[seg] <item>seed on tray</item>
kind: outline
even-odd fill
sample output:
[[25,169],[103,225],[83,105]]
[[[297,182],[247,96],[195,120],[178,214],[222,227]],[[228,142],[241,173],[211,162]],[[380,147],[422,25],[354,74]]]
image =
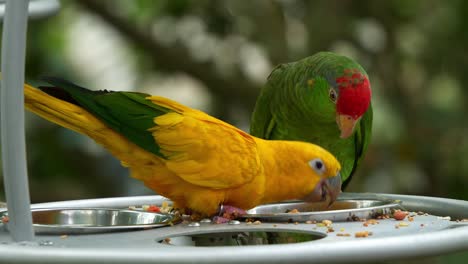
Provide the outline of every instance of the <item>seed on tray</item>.
[[352,236],[348,233],[337,233],[336,235],[339,236],[348,237]]
[[356,232],[355,235],[356,238],[362,238],[367,237],[373,234],[371,233],[373,232],[365,231],[359,231],[361,232]]
[[401,222],[397,225],[400,227],[405,227],[409,226],[409,224],[405,222]]
[[161,212],[161,210],[158,206],[154,205],[150,205],[146,210],[148,212],[153,212],[157,213]]
[[368,227],[366,226],[378,224],[380,223],[375,219],[370,219],[366,221],[363,223],[363,226]]
[[399,220],[400,221],[405,219],[408,214],[408,212],[399,210],[396,210],[393,215],[393,216],[395,220]]

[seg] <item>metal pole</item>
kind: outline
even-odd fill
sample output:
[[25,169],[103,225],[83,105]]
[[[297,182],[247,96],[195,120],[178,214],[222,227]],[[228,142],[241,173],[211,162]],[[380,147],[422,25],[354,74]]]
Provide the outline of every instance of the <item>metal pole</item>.
[[27,22],[28,14],[28,0],[7,0],[5,10],[3,29],[1,68],[3,77],[1,83],[1,136],[3,167],[3,171],[9,219],[8,225],[10,230],[11,235],[14,241],[31,241],[34,239],[28,182],[26,162],[25,132],[24,121],[24,92],[23,88],[24,80],[24,72]]

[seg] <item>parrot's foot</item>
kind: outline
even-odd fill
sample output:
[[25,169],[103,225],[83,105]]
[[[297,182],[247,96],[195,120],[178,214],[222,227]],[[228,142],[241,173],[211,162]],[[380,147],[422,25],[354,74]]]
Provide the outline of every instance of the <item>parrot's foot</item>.
[[[237,218],[247,213],[245,210],[233,206],[227,205],[221,205],[217,215],[211,218],[211,222],[217,224],[221,224],[226,223]],[[192,223],[196,223],[204,221],[206,215],[196,212],[187,208],[182,211],[181,216],[184,222],[188,224]]]
[[246,211],[242,209],[233,206],[227,205],[222,205],[220,209],[220,215],[227,218],[232,219],[234,219],[247,213],[246,212]]
[[212,218],[212,222],[216,224],[223,224],[228,222],[232,220],[221,216],[215,216]]
[[226,223],[243,215],[246,214],[246,211],[242,209],[227,205],[221,205],[220,208],[219,215],[214,217],[213,217],[212,221],[215,223],[219,224]]

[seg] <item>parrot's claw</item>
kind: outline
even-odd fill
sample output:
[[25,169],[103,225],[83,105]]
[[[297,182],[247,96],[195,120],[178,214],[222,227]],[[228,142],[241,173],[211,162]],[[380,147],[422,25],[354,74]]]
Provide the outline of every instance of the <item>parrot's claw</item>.
[[221,216],[214,216],[212,220],[213,223],[218,224],[223,224],[228,222],[232,220],[231,219]]
[[246,214],[246,211],[242,209],[233,206],[227,205],[221,205],[220,208],[218,217],[224,218],[228,220],[226,221],[232,220],[238,218],[238,217],[243,215]]

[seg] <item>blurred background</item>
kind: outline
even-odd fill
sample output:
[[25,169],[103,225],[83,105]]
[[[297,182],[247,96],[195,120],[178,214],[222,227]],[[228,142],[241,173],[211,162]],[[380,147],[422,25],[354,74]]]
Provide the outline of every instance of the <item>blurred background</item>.
[[[268,75],[275,65],[300,59],[320,51],[328,50],[352,57],[369,72],[373,93],[374,121],[372,141],[364,164],[358,171],[347,191],[396,193],[426,195],[468,200],[468,117],[468,92],[462,85],[468,82],[468,2],[460,0],[366,1],[337,0],[317,1],[293,0],[266,0],[246,1],[224,0],[160,0],[110,1],[75,0],[61,2],[63,8],[54,16],[29,22],[26,71],[28,83],[39,84],[42,75],[60,76],[91,89],[132,90],[165,96],[206,112],[248,131],[250,116],[257,96]],[[152,193],[127,176],[128,172],[106,151],[89,139],[27,113],[27,133],[29,172],[32,202],[146,194]]]
[[[40,84],[39,77],[45,75],[59,76],[92,89],[132,90],[165,96],[199,109],[248,131],[250,114],[258,94],[272,68],[279,63],[297,60],[323,50],[329,50],[352,57],[369,72],[373,92],[374,122],[372,141],[364,163],[346,191],[395,193],[426,195],[468,200],[468,118],[468,92],[462,85],[468,82],[468,1],[442,1],[431,0],[411,1],[360,1],[332,0],[323,1],[279,0],[238,1],[232,0],[165,0],[107,1],[75,0],[61,2],[62,8],[56,16],[30,21],[28,31],[26,77],[29,83]],[[106,151],[87,138],[48,122],[27,112],[27,147],[32,202],[146,194],[152,193],[138,182],[127,177],[128,171]]]
[[[373,137],[365,161],[346,190],[352,192],[375,192],[426,195],[468,200],[468,90],[462,86],[468,82],[468,1],[413,0],[375,1],[328,0],[318,1],[294,0],[266,0],[246,1],[224,0],[120,0],[112,1],[75,0],[61,2],[63,8],[54,16],[30,21],[28,31],[26,78],[30,84],[40,84],[39,77],[45,75],[59,76],[91,89],[132,90],[165,96],[192,107],[198,108],[248,131],[250,116],[257,96],[268,75],[275,65],[300,59],[320,51],[329,50],[354,58],[367,70],[372,84],[374,116]],[[61,200],[151,194],[141,183],[128,177],[128,171],[106,151],[87,138],[27,113],[27,145],[31,198],[33,203]]]
[[[39,84],[42,75],[60,76],[91,89],[132,90],[165,96],[199,109],[248,131],[250,114],[258,94],[272,68],[279,63],[294,61],[324,50],[329,50],[352,57],[369,72],[373,93],[374,121],[372,141],[364,163],[346,191],[395,193],[426,195],[468,200],[468,117],[468,92],[462,85],[468,82],[468,2],[460,0],[364,1],[329,0],[325,1],[275,0],[240,1],[230,0],[165,0],[107,1],[76,0],[61,2],[63,8],[54,16],[29,22],[26,71],[28,83]],[[32,202],[146,194],[152,193],[136,180],[128,178],[128,171],[106,151],[89,139],[27,113],[27,147]]]

